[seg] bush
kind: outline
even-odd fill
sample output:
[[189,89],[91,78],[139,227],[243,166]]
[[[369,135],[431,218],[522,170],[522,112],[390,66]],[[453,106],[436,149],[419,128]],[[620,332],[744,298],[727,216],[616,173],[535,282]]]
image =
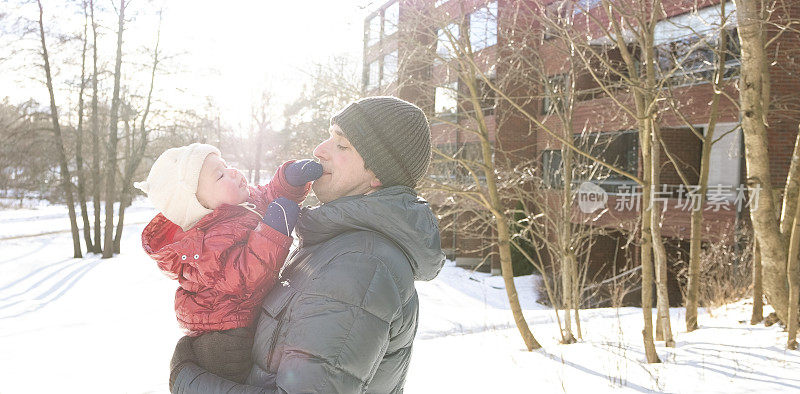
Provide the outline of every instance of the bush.
[[[704,243],[700,258],[700,273],[698,302],[701,307],[712,308],[740,300],[751,295],[752,291],[752,267],[753,262],[752,247],[752,231],[737,231],[733,229],[725,229],[720,236],[721,241]],[[684,284],[688,279],[688,264],[679,274]]]

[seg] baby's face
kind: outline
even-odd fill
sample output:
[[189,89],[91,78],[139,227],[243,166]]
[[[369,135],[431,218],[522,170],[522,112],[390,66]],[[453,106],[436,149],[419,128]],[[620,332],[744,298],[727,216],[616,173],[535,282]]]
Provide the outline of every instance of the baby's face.
[[207,156],[204,162],[200,173],[196,195],[199,202],[205,207],[213,210],[224,204],[233,205],[239,204],[245,202],[249,196],[249,190],[247,180],[241,172],[234,168],[228,167],[227,164],[219,155],[212,153]]

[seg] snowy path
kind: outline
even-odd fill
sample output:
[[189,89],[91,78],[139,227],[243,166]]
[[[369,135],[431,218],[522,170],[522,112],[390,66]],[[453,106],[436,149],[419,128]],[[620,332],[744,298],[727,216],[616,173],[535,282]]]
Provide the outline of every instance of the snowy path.
[[[785,334],[776,327],[752,326],[738,322],[750,318],[746,300],[700,316],[701,329],[693,333],[682,332],[683,309],[672,309],[677,348],[657,347],[664,364],[645,365],[641,344],[641,310],[633,308],[582,310],[584,342],[559,346],[553,312],[535,302],[533,277],[516,278],[527,320],[545,350],[526,352],[511,317],[500,278],[470,272],[448,265],[435,281],[417,284],[421,300],[420,323],[406,389],[410,393],[540,393],[563,392],[713,392],[736,393],[767,392],[800,392],[800,352],[784,351]],[[71,236],[67,233],[0,241],[0,393],[79,392],[115,393],[166,392],[167,366],[174,344],[181,334],[176,325],[172,306],[175,284],[163,276],[139,248],[139,237],[143,224],[125,226],[122,255],[105,261],[94,255],[71,260]],[[0,211],[0,235],[42,229],[41,220],[48,226],[68,226],[68,221],[45,213]],[[139,207],[136,215],[151,216],[153,211]]]

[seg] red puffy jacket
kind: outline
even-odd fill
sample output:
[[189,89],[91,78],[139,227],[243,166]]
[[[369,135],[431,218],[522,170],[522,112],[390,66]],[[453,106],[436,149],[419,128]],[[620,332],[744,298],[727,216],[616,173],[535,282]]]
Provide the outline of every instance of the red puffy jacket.
[[[193,227],[186,232],[159,213],[142,231],[142,244],[144,249],[170,278],[178,280],[179,284],[175,297],[175,309],[179,324],[193,337],[209,331],[232,329],[251,325],[263,298],[276,282],[279,271],[287,256],[292,239],[263,223],[258,215],[241,206],[223,205],[204,217]],[[256,210],[263,216],[269,203],[276,198],[282,196],[301,203],[309,191],[309,186],[293,187],[285,181],[284,170],[289,161],[280,167],[270,183],[264,186],[250,187],[249,202],[255,205]]]

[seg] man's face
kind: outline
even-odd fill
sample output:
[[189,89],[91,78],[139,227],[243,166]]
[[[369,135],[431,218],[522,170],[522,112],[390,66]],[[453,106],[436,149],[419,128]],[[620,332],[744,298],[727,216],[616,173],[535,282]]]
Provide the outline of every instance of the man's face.
[[322,142],[314,149],[313,153],[323,167],[323,175],[312,183],[312,188],[318,198],[323,204],[342,197],[367,194],[378,188],[381,184],[372,171],[365,168],[363,159],[344,135],[340,127],[334,124],[329,128],[329,138]]
[[246,201],[249,196],[249,190],[247,182],[243,174],[235,168],[228,167],[227,164],[218,154],[213,153],[208,155],[205,159],[200,173],[196,195],[199,202],[205,207],[213,210],[224,204],[232,205],[236,205]]

